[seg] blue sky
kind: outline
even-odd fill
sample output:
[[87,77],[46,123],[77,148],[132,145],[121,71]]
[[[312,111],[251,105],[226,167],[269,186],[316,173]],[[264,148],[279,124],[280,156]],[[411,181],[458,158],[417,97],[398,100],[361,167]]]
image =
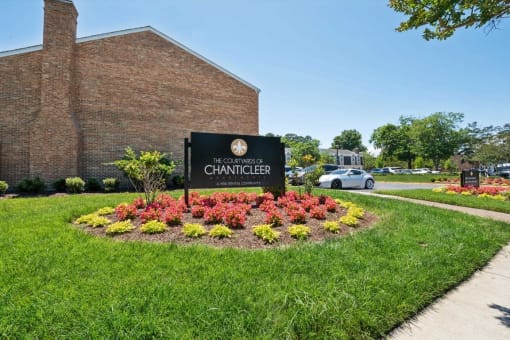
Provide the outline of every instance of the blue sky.
[[[510,19],[501,22],[499,29],[488,34],[482,29],[462,29],[446,41],[426,41],[421,38],[421,31],[398,33],[394,29],[404,17],[387,7],[387,1],[361,0],[259,0],[255,1],[233,0],[129,0],[73,0],[78,11],[78,37],[149,25],[208,58],[261,89],[259,117],[261,133],[309,135],[321,141],[321,147],[329,147],[334,137],[346,129],[355,129],[361,132],[366,146],[374,129],[387,123],[397,123],[400,115],[420,117],[436,112],[461,112],[465,114],[465,123],[477,121],[482,125],[502,125],[510,122]],[[0,0],[0,51],[42,44],[43,0]]]

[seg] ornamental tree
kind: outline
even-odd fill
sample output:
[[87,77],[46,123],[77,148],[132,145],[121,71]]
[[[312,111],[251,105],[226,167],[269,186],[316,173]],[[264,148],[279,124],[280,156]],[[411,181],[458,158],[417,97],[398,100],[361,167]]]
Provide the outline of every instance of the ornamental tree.
[[167,159],[165,154],[158,151],[141,151],[139,157],[129,146],[125,151],[123,159],[114,162],[118,169],[122,171],[132,184],[136,191],[143,191],[147,204],[151,204],[155,199],[160,190],[164,190],[166,182],[166,176],[170,175],[175,169],[175,163]]

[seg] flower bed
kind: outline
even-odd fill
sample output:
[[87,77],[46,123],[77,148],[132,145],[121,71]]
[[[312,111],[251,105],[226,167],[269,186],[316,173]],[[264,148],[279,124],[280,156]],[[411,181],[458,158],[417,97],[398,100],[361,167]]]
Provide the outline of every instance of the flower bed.
[[[201,195],[197,192],[190,193],[190,208],[186,207],[183,197],[177,199],[165,194],[159,195],[153,203],[148,205],[139,197],[131,203],[121,203],[115,209],[115,213],[103,216],[115,227],[117,222],[129,221],[133,227],[110,233],[109,224],[93,227],[87,223],[88,219],[79,219],[74,222],[93,235],[108,236],[124,240],[140,240],[189,244],[199,243],[222,247],[251,248],[262,248],[293,243],[304,239],[318,241],[352,232],[357,229],[369,227],[377,218],[351,202],[345,202],[326,196],[301,195],[291,190],[286,195],[275,200],[272,194],[216,192],[209,196]],[[259,233],[265,228],[254,228],[267,225],[274,231],[268,238],[268,233]],[[296,238],[296,230],[307,230],[306,238],[301,231]],[[189,232],[191,225],[200,232]],[[223,237],[217,237],[217,230],[222,230]],[[154,220],[163,224],[167,227],[154,224]],[[334,222],[339,227],[331,227]],[[349,221],[342,224],[342,220]]]
[[[480,184],[482,185],[495,186],[510,186],[510,179],[506,179],[497,177],[485,177],[481,176],[480,179]],[[460,182],[460,178],[458,177],[437,177],[430,180],[434,183],[453,184],[461,183]]]
[[498,200],[503,201],[510,201],[510,189],[505,187],[488,186],[475,188],[476,187],[465,187],[450,185],[445,187],[432,189],[433,192],[448,194],[452,195],[475,196],[482,198],[489,198]]

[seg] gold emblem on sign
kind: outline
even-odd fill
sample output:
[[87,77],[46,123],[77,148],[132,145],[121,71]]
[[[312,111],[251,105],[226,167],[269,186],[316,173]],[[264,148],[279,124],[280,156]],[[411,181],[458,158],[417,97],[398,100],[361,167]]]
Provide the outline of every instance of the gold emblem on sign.
[[231,144],[231,150],[234,155],[240,157],[245,155],[246,154],[248,150],[248,146],[246,142],[242,139],[235,139]]

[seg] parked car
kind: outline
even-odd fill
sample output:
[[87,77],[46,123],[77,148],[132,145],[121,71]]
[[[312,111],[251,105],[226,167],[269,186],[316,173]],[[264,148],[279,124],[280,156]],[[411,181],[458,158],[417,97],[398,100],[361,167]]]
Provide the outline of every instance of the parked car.
[[499,164],[496,166],[496,170],[495,174],[498,176],[500,176],[506,178],[510,178],[510,163],[502,163],[504,164]]
[[375,182],[374,177],[366,172],[362,170],[354,169],[339,169],[325,175],[322,175],[319,179],[319,186],[323,188],[339,189],[346,188],[360,188],[373,189]]
[[409,169],[402,169],[400,172],[400,174],[406,175],[409,174],[413,174],[413,170]]
[[381,174],[383,175],[388,174],[390,173],[388,168],[373,168],[370,172],[370,173],[375,174]]
[[[399,174],[402,170],[402,168],[400,167],[387,167],[388,171],[393,174]],[[383,169],[385,169],[384,167]]]
[[285,166],[285,176],[288,177],[292,176],[293,174],[303,170],[303,168],[302,167],[298,167],[292,168],[289,166]]
[[416,168],[418,169],[413,169],[413,174],[427,174],[431,173],[431,170],[427,168]]
[[[312,165],[310,166],[305,168],[299,171],[292,173],[289,177],[289,183],[292,185],[300,185],[304,184],[304,177],[307,173],[311,172],[316,169],[318,165]],[[323,168],[325,174],[328,174],[333,171],[339,169],[339,165],[329,164],[324,164],[320,166]]]

